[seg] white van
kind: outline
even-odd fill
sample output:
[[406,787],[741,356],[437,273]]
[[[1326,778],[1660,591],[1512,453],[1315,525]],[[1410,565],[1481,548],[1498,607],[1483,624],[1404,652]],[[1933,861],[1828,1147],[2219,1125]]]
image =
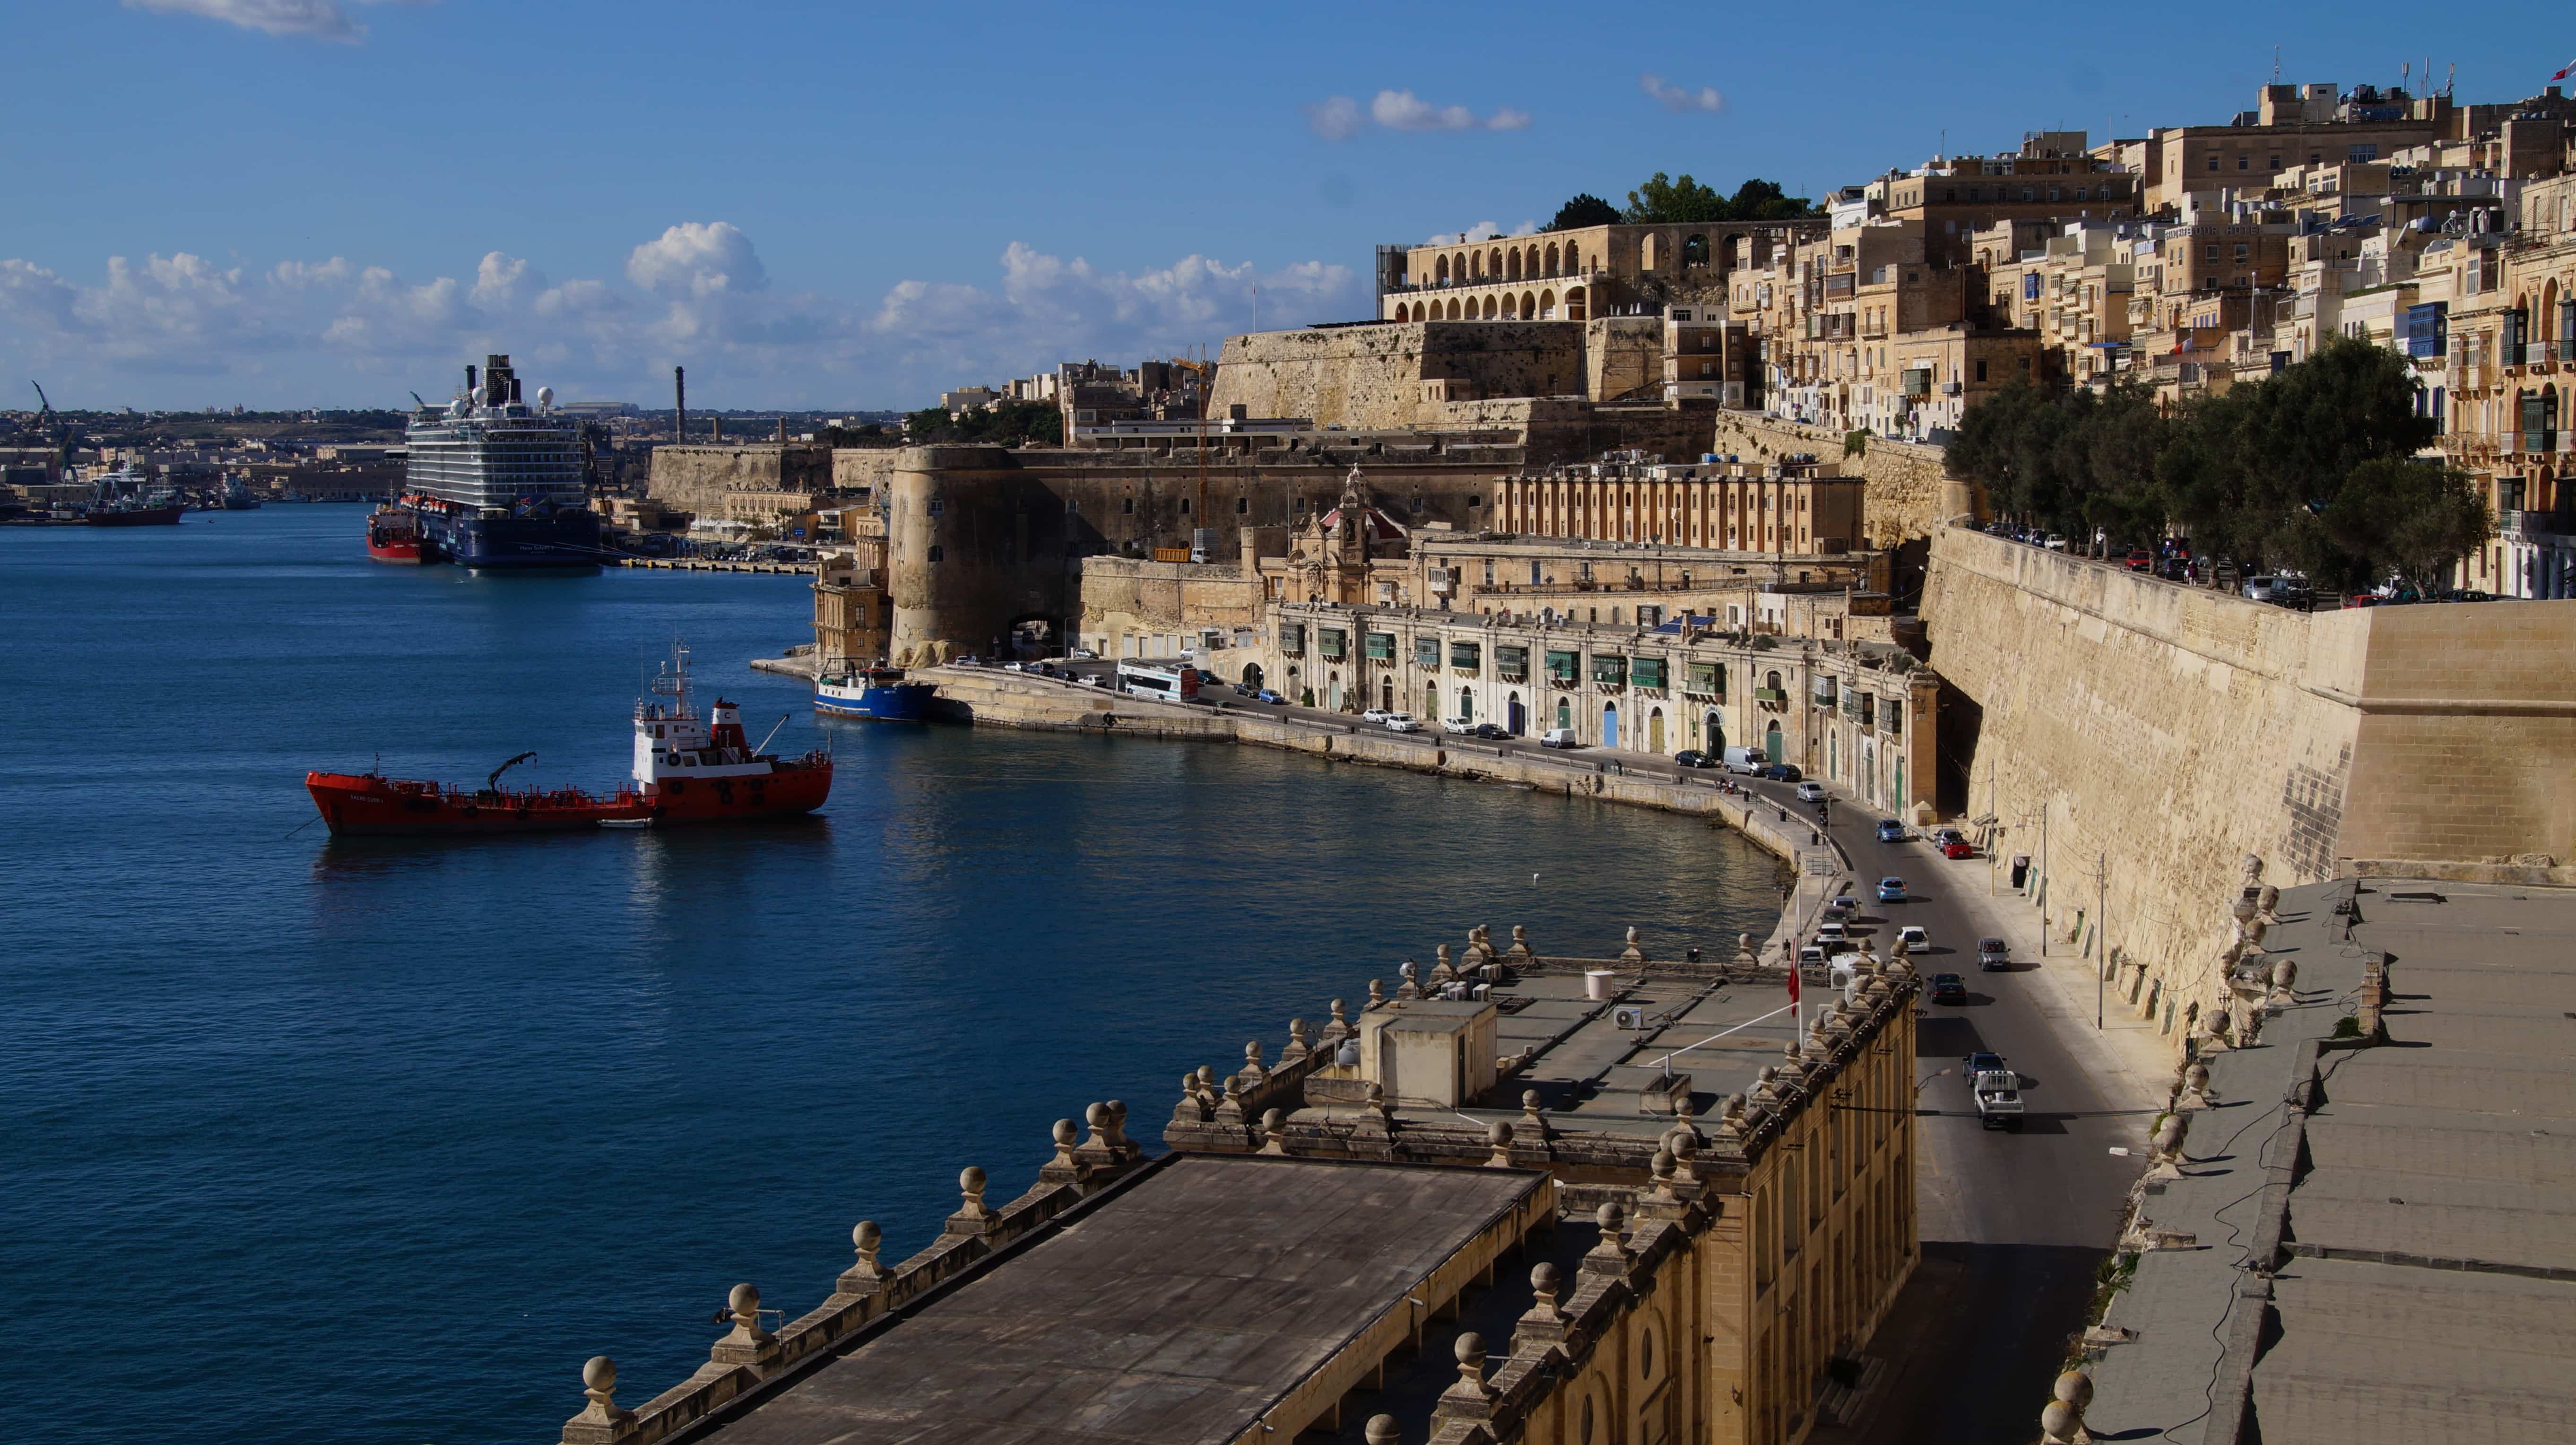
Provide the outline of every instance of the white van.
[[1759,748],[1730,746],[1724,749],[1721,764],[1726,772],[1741,775],[1753,775],[1769,765],[1768,753]]
[[1551,728],[1544,731],[1540,737],[1541,747],[1555,749],[1571,749],[1580,745],[1572,728]]

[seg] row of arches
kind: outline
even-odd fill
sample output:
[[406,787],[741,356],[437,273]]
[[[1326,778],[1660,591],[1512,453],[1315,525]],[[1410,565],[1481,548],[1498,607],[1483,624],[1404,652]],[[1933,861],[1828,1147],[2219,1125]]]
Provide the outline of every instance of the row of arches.
[[1583,287],[1574,287],[1564,294],[1560,318],[1560,301],[1553,289],[1465,298],[1398,303],[1391,319],[1401,323],[1438,320],[1586,320],[1586,300]]
[[1437,286],[1581,274],[1582,262],[1578,245],[1549,242],[1543,247],[1534,242],[1526,246],[1495,247],[1441,255],[1434,260],[1429,283]]
[[1783,545],[1803,546],[1810,540],[1814,526],[1812,484],[1802,481],[1746,480],[1630,481],[1552,479],[1504,484],[1495,519],[1496,527],[1527,534],[1629,542],[1655,542],[1725,549],[1770,550]]

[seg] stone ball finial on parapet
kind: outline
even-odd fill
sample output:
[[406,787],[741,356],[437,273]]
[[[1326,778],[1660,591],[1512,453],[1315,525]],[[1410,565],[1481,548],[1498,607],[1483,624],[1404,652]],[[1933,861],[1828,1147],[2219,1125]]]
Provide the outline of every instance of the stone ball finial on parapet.
[[1485,1379],[1484,1368],[1487,1352],[1481,1334],[1468,1330],[1458,1336],[1453,1347],[1459,1378],[1442,1394],[1437,1414],[1449,1418],[1485,1418],[1492,1413],[1495,1392]]
[[774,1336],[760,1324],[760,1294],[756,1287],[747,1282],[732,1287],[722,1317],[731,1321],[732,1329],[710,1347],[710,1362],[720,1365],[762,1367],[776,1360],[778,1349]]
[[873,1221],[860,1221],[853,1227],[851,1236],[855,1263],[841,1275],[838,1284],[839,1292],[851,1294],[869,1293],[880,1287],[884,1274],[879,1262],[882,1240],[880,1227]]
[[1452,980],[1458,975],[1452,960],[1450,947],[1446,942],[1435,945],[1435,963],[1430,976],[1432,983],[1444,983]]
[[1244,1046],[1244,1062],[1241,1072],[1236,1076],[1246,1091],[1258,1086],[1267,1079],[1268,1074],[1262,1063],[1263,1050],[1259,1040],[1247,1040]]
[[1534,1089],[1524,1090],[1522,1100],[1523,1127],[1527,1129],[1535,1140],[1543,1140],[1550,1136],[1550,1132],[1544,1116],[1541,1093]]
[[2145,1177],[2150,1180],[2167,1180],[2179,1177],[2189,1130],[2189,1114],[2177,1112],[2166,1115],[2151,1136],[2151,1167]]
[[1071,1118],[1056,1120],[1051,1132],[1054,1151],[1053,1170],[1077,1174],[1081,1171],[1081,1163],[1076,1154],[1081,1137],[1081,1129]]
[[1322,1033],[1323,1039],[1329,1042],[1337,1042],[1351,1033],[1344,1000],[1337,998],[1330,1001],[1330,1019]]
[[1487,1140],[1490,1153],[1485,1167],[1496,1168],[1509,1168],[1514,1167],[1509,1151],[1514,1137],[1513,1127],[1509,1122],[1497,1120],[1488,1125]]
[[2094,1390],[2088,1374],[2080,1370],[2069,1370],[2056,1377],[2051,1403],[2043,1409],[2041,1421],[2045,1440],[2050,1445],[2090,1445],[2093,1439],[2085,1428],[2083,1417],[2093,1398]]
[[2271,966],[2269,1003],[2285,1007],[2295,1002],[2295,985],[2298,969],[2296,959],[2283,954],[2274,960]]
[[1532,959],[1534,955],[1528,943],[1526,925],[1514,924],[1512,930],[1512,942],[1509,954],[1515,961],[1526,962]]
[[1370,1418],[1364,1429],[1365,1445],[1401,1445],[1402,1437],[1401,1427],[1392,1415],[1380,1414]]
[[1625,945],[1619,959],[1622,965],[1633,968],[1641,968],[1649,961],[1641,944],[1639,931],[1633,924],[1625,929]]
[[1310,1051],[1306,1021],[1301,1018],[1292,1018],[1289,1027],[1290,1040],[1280,1056],[1283,1065],[1305,1058]]
[[1366,1008],[1375,1009],[1383,1005],[1386,1000],[1382,980],[1371,979],[1368,984],[1368,1000]]
[[1263,1113],[1260,1123],[1264,1141],[1257,1153],[1265,1156],[1282,1157],[1287,1156],[1285,1121],[1286,1116],[1281,1109],[1271,1108]]
[[1417,999],[1423,995],[1418,980],[1418,965],[1415,960],[1407,959],[1402,961],[1399,967],[1401,981],[1396,996],[1401,999]]
[[1739,932],[1736,961],[1737,967],[1750,969],[1759,967],[1759,959],[1749,932]]
[[616,1406],[614,1399],[617,1380],[617,1369],[611,1358],[604,1355],[590,1358],[581,1371],[587,1403],[581,1411],[565,1423],[561,1438],[568,1445],[613,1445],[629,1437],[636,1420],[634,1413]]
[[992,1212],[985,1203],[985,1195],[988,1185],[986,1173],[980,1167],[968,1166],[959,1176],[958,1185],[961,1192],[961,1208],[952,1221],[959,1220],[981,1222],[991,1219]]
[[1212,1066],[1200,1065],[1196,1072],[1200,1097],[1212,1106],[1218,1093],[1215,1081],[1216,1077]]
[[1597,1206],[1595,1217],[1600,1236],[1598,1241],[1584,1256],[1580,1267],[1584,1273],[1625,1276],[1632,1257],[1624,1239],[1626,1215],[1624,1208],[1614,1200]]
[[1181,1097],[1175,1107],[1171,1122],[1174,1125],[1188,1125],[1205,1121],[1206,1112],[1198,1092],[1198,1080],[1195,1073],[1185,1073],[1181,1082]]

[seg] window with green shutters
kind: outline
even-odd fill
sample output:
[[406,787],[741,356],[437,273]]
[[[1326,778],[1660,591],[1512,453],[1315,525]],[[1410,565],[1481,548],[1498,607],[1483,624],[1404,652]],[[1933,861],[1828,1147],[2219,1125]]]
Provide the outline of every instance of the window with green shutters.
[[1440,643],[1436,637],[1417,638],[1417,666],[1428,669],[1437,669],[1440,664]]
[[1304,655],[1306,643],[1306,627],[1302,624],[1281,624],[1280,641],[1282,653],[1293,656]]
[[1347,655],[1347,633],[1343,629],[1328,628],[1319,630],[1320,655],[1327,660],[1341,660]]
[[1391,633],[1371,631],[1364,635],[1365,656],[1372,660],[1392,661],[1395,656],[1395,636]]
[[1578,680],[1579,659],[1578,654],[1572,651],[1549,650],[1546,654],[1545,660],[1549,681],[1570,686]]
[[1901,737],[1904,732],[1905,703],[1902,699],[1886,699],[1880,711],[1880,729],[1889,737]]
[[1685,689],[1689,693],[1712,696],[1721,695],[1717,679],[1718,664],[1693,662],[1688,665]]
[[1498,645],[1496,652],[1497,671],[1502,680],[1513,682],[1526,681],[1528,673],[1528,648],[1519,646]]
[[1595,654],[1592,665],[1592,680],[1596,685],[1617,686],[1624,685],[1627,675],[1627,659],[1621,654]]
[[1666,660],[1659,658],[1638,657],[1632,660],[1630,678],[1633,685],[1648,688],[1662,688],[1666,686]]
[[1454,641],[1450,647],[1450,661],[1453,668],[1468,670],[1481,670],[1481,644]]

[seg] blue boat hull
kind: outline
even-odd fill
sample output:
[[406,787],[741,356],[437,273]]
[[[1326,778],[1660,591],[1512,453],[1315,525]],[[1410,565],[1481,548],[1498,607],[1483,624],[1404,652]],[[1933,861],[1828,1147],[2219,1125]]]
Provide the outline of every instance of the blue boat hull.
[[904,722],[922,721],[927,702],[937,689],[931,684],[905,683],[865,688],[856,697],[830,696],[818,691],[815,700],[815,710],[829,715]]
[[497,571],[556,570],[596,570],[601,549],[598,515],[586,509],[558,511],[549,514],[499,517],[456,517],[434,512],[420,513],[424,541],[435,549],[440,558],[471,569]]

